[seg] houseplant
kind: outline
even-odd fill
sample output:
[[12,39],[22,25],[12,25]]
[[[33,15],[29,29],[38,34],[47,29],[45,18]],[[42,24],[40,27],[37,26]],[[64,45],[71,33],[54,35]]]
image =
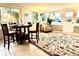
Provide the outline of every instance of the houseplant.
[[66,22],[71,22],[72,18],[70,17],[65,18],[67,19]]
[[76,23],[79,23],[79,19],[78,17]]
[[53,20],[48,17],[47,20],[48,24],[51,25],[52,21]]

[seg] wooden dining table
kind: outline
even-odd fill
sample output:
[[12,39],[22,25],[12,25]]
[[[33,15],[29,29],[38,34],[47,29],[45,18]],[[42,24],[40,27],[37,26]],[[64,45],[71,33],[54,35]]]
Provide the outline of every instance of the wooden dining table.
[[27,36],[28,34],[28,40],[30,44],[30,36],[29,29],[32,25],[27,24],[27,25],[22,24],[24,25],[22,25],[12,25],[12,28],[15,29],[16,33],[17,31],[16,35],[16,39],[17,43],[18,41],[22,42],[21,41],[18,36],[18,35],[22,33],[22,29],[24,29],[24,34],[26,34],[26,27],[28,30]]

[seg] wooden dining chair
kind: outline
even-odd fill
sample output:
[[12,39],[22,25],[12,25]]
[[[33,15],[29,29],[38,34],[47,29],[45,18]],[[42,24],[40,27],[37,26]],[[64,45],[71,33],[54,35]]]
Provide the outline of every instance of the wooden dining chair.
[[[13,39],[13,43],[14,42],[14,35],[16,35],[16,31],[9,31],[7,24],[1,24],[2,29],[3,33],[4,41],[4,48],[7,41],[8,43],[8,50],[10,46],[10,42],[12,41],[9,40]],[[6,39],[7,36],[8,39]],[[10,38],[11,36],[11,39]],[[12,37],[13,37],[13,38],[12,38]]]
[[29,33],[31,33],[31,40],[33,37],[33,33],[36,33],[36,39],[38,44],[39,36],[39,23],[36,23],[36,30],[29,30]]

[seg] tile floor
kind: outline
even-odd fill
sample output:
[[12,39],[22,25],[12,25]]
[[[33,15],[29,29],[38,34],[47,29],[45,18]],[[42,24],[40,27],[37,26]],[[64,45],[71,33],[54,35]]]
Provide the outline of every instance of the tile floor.
[[3,45],[3,40],[0,40],[0,56],[50,56],[35,46],[30,43],[31,44],[24,42],[26,43],[22,45],[18,45],[17,43],[11,43],[10,50],[7,49],[7,44],[5,49]]

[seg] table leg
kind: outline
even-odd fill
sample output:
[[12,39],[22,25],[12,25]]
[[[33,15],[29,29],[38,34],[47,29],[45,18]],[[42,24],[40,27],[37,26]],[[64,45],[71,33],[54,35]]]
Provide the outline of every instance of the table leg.
[[16,33],[17,31],[16,36],[16,40],[19,45],[19,41],[18,32],[18,28],[16,28]]
[[28,40],[30,44],[30,38],[29,27],[28,28]]

